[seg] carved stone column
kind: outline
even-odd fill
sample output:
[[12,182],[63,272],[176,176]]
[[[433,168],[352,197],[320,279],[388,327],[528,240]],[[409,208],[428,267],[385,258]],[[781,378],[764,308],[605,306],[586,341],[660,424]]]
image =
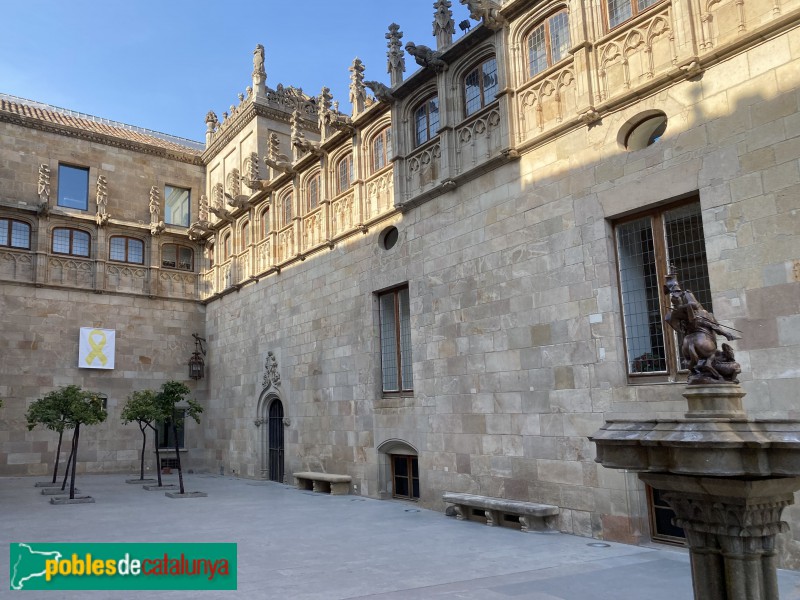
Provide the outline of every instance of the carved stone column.
[[794,502],[793,492],[800,487],[800,478],[793,477],[758,479],[727,479],[712,477],[703,478],[665,474],[641,473],[640,477],[644,482],[664,492],[662,497],[676,513],[675,524],[684,529],[691,554],[691,563],[695,598],[706,600],[775,600],[779,598],[776,571],[776,535],[789,529],[781,519],[782,510]]

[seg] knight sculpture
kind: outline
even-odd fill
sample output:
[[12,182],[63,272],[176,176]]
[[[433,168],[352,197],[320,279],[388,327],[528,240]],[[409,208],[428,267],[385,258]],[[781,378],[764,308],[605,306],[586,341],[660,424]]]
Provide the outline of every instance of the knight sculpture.
[[731,341],[740,337],[730,328],[720,324],[711,312],[707,311],[696,298],[692,292],[681,288],[674,273],[666,275],[664,293],[669,296],[670,304],[665,320],[681,337],[681,350],[682,367],[689,369],[688,385],[724,383],[738,383],[737,375],[741,372],[741,366],[735,361],[733,349],[725,342],[719,350],[715,336],[720,335]]

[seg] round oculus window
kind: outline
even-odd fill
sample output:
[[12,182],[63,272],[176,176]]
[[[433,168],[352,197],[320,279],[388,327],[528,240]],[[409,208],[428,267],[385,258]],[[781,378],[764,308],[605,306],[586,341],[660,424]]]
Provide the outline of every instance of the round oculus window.
[[630,151],[643,149],[657,142],[665,132],[667,127],[667,116],[659,111],[644,118],[638,121],[630,128],[625,137],[624,147]]
[[380,235],[379,243],[385,250],[389,250],[393,248],[397,243],[399,238],[399,233],[397,227],[391,226],[382,231]]

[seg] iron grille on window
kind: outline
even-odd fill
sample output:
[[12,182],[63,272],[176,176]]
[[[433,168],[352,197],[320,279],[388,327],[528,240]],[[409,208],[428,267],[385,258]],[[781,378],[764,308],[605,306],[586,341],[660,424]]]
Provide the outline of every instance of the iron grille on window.
[[384,293],[379,296],[380,310],[380,336],[383,391],[390,393],[410,392],[413,388],[411,349],[409,291],[407,286]]
[[669,264],[673,265],[683,288],[691,290],[707,310],[713,311],[711,298],[702,220],[699,202],[693,202],[635,217],[617,224],[615,229],[628,373],[632,376],[657,375],[663,377],[673,378],[681,368],[678,353],[680,340],[665,328],[664,321],[668,302],[662,290]]

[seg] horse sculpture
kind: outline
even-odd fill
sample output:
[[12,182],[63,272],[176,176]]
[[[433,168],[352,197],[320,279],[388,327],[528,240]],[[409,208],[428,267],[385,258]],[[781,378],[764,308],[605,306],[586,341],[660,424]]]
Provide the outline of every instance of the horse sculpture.
[[690,371],[688,381],[690,385],[714,383],[739,383],[735,376],[742,370],[734,358],[733,348],[723,342],[721,351],[717,347],[716,335],[721,335],[729,341],[740,338],[728,328],[720,324],[712,314],[704,308],[691,291],[682,290],[674,274],[668,274],[663,292],[670,297],[670,308],[664,320],[683,337],[681,344],[682,366]]

